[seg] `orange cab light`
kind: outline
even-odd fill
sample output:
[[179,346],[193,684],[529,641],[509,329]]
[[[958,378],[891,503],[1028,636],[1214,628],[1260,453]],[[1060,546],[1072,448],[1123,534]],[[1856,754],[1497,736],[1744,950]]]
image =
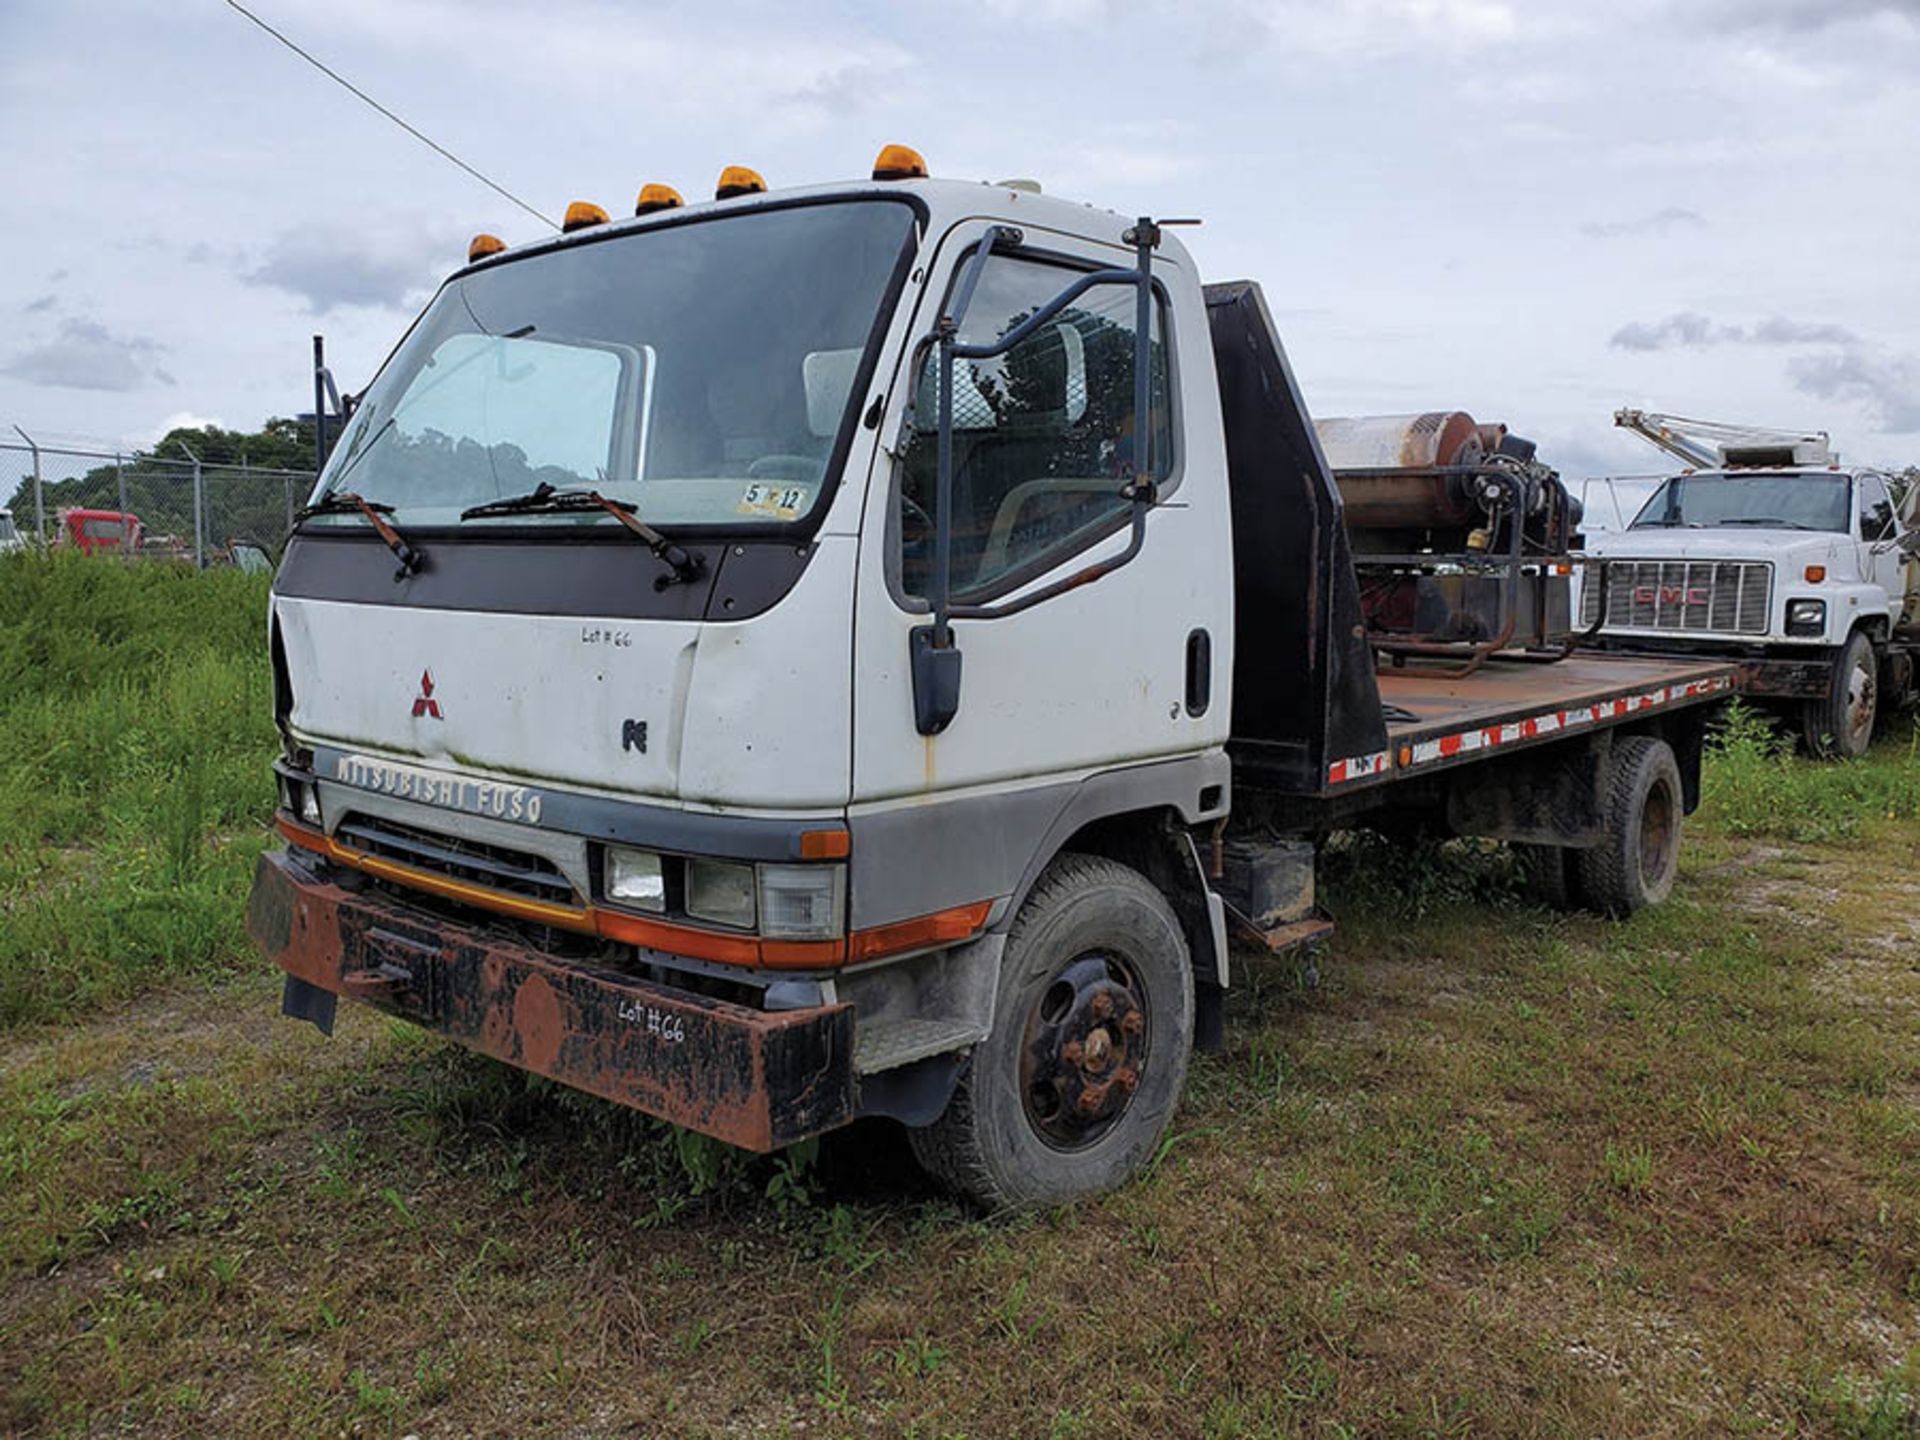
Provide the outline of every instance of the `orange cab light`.
[[610,217],[602,207],[587,201],[575,201],[570,203],[565,214],[562,227],[563,232],[570,233],[580,229],[608,222]]
[[469,244],[468,257],[469,264],[489,256],[503,252],[507,248],[505,242],[498,237],[488,233],[481,233],[474,236]]
[[679,192],[670,186],[660,183],[650,182],[642,186],[637,198],[634,215],[642,216],[666,209],[681,207],[684,202]]
[[799,838],[799,857],[803,860],[845,859],[850,853],[850,836],[848,830],[836,828],[804,831]]
[[887,144],[879,153],[871,173],[874,181],[888,181],[927,178],[929,173],[925,161],[919,152],[905,145]]
[[716,187],[715,197],[718,201],[748,194],[763,193],[768,189],[766,183],[759,173],[745,166],[729,165],[722,171]]
[[1803,572],[1806,583],[1818,584],[1825,580],[1827,571],[1825,565],[1808,565]]
[[856,962],[925,946],[967,939],[984,925],[992,907],[992,901],[985,900],[899,922],[853,933],[849,940],[848,961]]

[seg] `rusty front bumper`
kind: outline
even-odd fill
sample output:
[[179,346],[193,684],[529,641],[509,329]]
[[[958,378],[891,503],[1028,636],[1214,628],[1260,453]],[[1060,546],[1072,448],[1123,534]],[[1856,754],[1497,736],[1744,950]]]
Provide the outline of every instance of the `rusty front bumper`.
[[768,1151],[846,1123],[856,1113],[852,1010],[845,1004],[771,1013],[669,989],[605,968],[558,959],[474,927],[425,914],[379,894],[353,894],[312,874],[285,852],[261,856],[248,909],[248,931],[268,955],[295,980],[373,1005],[497,1059],[748,1149]]

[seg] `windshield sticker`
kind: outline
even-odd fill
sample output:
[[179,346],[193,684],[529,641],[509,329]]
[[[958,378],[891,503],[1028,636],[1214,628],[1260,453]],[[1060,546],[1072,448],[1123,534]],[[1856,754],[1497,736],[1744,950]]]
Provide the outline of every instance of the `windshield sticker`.
[[736,509],[737,514],[787,521],[795,520],[810,498],[811,490],[806,486],[754,483],[747,486]]

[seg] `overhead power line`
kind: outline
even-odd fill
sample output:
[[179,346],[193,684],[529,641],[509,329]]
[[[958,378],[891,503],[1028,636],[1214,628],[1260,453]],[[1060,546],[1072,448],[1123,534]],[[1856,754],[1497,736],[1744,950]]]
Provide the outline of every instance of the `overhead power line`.
[[553,229],[561,228],[557,223],[436,142],[241,4],[236,0],[225,0],[229,6],[376,111],[462,170],[519,208]]

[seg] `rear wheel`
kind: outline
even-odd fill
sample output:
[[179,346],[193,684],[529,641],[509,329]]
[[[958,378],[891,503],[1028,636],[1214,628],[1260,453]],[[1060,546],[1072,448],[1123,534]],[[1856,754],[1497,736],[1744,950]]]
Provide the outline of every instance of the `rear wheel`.
[[1822,758],[1856,758],[1866,753],[1871,743],[1879,698],[1878,665],[1869,637],[1856,630],[1841,649],[1827,697],[1805,703],[1801,732],[1808,752]]
[[1681,778],[1672,749],[1662,740],[1644,736],[1628,736],[1613,743],[1603,814],[1603,839],[1598,846],[1574,852],[1574,869],[1584,902],[1600,912],[1622,918],[1668,897],[1677,873],[1684,805]]
[[1004,954],[993,1031],[968,1057],[946,1112],[932,1125],[909,1132],[916,1156],[928,1171],[985,1206],[998,1209],[1060,1202],[1121,1184],[1145,1166],[1174,1112],[1187,1070],[1193,1025],[1193,982],[1185,936],[1164,897],[1135,870],[1098,856],[1064,855],[1051,864],[1015,919]]

